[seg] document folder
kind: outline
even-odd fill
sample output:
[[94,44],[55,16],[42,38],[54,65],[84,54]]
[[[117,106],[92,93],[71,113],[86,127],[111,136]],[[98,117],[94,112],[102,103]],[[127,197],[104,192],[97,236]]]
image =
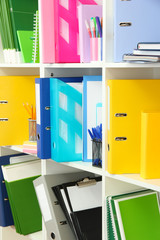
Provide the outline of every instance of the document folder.
[[160,178],[160,147],[159,149],[160,143],[160,124],[159,126],[160,120],[160,112],[142,112],[141,117],[141,169],[140,174],[142,178],[149,179]]
[[133,49],[137,48],[138,42],[158,42],[160,38],[160,32],[158,31],[160,18],[159,14],[160,6],[160,1],[148,1],[142,0],[126,1],[114,0],[114,62],[121,62],[124,54],[132,53]]
[[[52,187],[68,182],[77,180],[80,178],[84,178],[86,175],[86,173],[82,172],[78,172],[76,173],[58,174],[52,175],[48,175],[42,176],[33,181],[33,182],[37,196],[42,214],[43,219],[47,230],[48,237],[53,236],[55,240],[75,240],[77,239],[70,226],[66,217],[56,196],[52,190]],[[93,177],[93,173],[87,173],[87,175],[91,176]]]
[[114,174],[133,173],[140,173],[141,144],[141,112],[147,111],[148,112],[160,111],[160,79],[138,79],[122,80],[118,80],[109,80],[107,84],[108,98],[107,100],[108,104],[108,146],[106,146],[106,150],[108,147],[108,156],[107,169],[110,173]]
[[59,162],[74,161],[78,161],[82,160],[82,93],[77,90],[66,83],[60,80],[55,78],[56,79],[51,79],[50,84],[50,100],[51,108],[50,112],[51,124],[51,158],[56,161]]

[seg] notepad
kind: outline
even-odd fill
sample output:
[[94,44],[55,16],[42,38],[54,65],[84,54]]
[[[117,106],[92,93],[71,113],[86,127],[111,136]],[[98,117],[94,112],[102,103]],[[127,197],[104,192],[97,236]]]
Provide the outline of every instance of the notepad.
[[149,240],[153,239],[155,240],[159,240],[160,238],[160,217],[158,197],[158,193],[156,192],[146,192],[148,193],[144,193],[137,196],[128,196],[114,200],[117,215],[121,236],[122,240],[143,240],[141,239]]

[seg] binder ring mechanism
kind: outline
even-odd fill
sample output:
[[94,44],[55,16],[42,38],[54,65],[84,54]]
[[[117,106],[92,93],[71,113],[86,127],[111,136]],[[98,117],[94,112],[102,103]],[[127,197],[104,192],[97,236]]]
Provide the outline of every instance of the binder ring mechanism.
[[128,27],[132,25],[132,23],[130,22],[120,22],[119,25],[121,27]]
[[0,121],[4,121],[2,122],[8,121],[8,118],[0,118]]
[[77,182],[76,186],[77,185],[79,187],[89,186],[92,185],[96,185],[96,180],[94,179],[85,178],[81,181]]
[[9,102],[6,100],[0,100],[0,104],[7,104]]
[[115,140],[118,141],[126,141],[127,139],[127,137],[116,137]]

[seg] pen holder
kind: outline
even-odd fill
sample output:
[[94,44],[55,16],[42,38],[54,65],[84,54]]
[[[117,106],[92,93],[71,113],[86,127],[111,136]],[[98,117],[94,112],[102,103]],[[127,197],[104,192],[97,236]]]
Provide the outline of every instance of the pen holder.
[[90,38],[90,59],[91,63],[93,61],[102,61],[102,38],[98,38],[99,37],[95,38]]
[[100,141],[95,140],[97,139],[93,139],[92,142],[92,165],[98,167],[102,167],[102,142]]
[[36,141],[36,120],[30,119],[28,119],[29,125],[29,141]]

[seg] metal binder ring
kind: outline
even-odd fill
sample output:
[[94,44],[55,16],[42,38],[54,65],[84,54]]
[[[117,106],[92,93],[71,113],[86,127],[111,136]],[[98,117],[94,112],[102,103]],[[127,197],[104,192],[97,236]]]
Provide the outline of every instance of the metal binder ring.
[[51,130],[51,127],[47,126],[49,127],[45,127],[45,130]]
[[126,117],[127,115],[127,113],[117,113],[116,112],[115,117]]
[[8,118],[0,118],[0,121],[8,121]]
[[46,106],[45,109],[46,110],[50,110],[50,106]]
[[0,104],[7,104],[9,102],[5,100],[0,100]]
[[128,139],[125,137],[116,137],[115,140],[118,141],[126,141]]
[[132,25],[132,23],[130,22],[121,22],[119,23],[120,27],[127,27]]

